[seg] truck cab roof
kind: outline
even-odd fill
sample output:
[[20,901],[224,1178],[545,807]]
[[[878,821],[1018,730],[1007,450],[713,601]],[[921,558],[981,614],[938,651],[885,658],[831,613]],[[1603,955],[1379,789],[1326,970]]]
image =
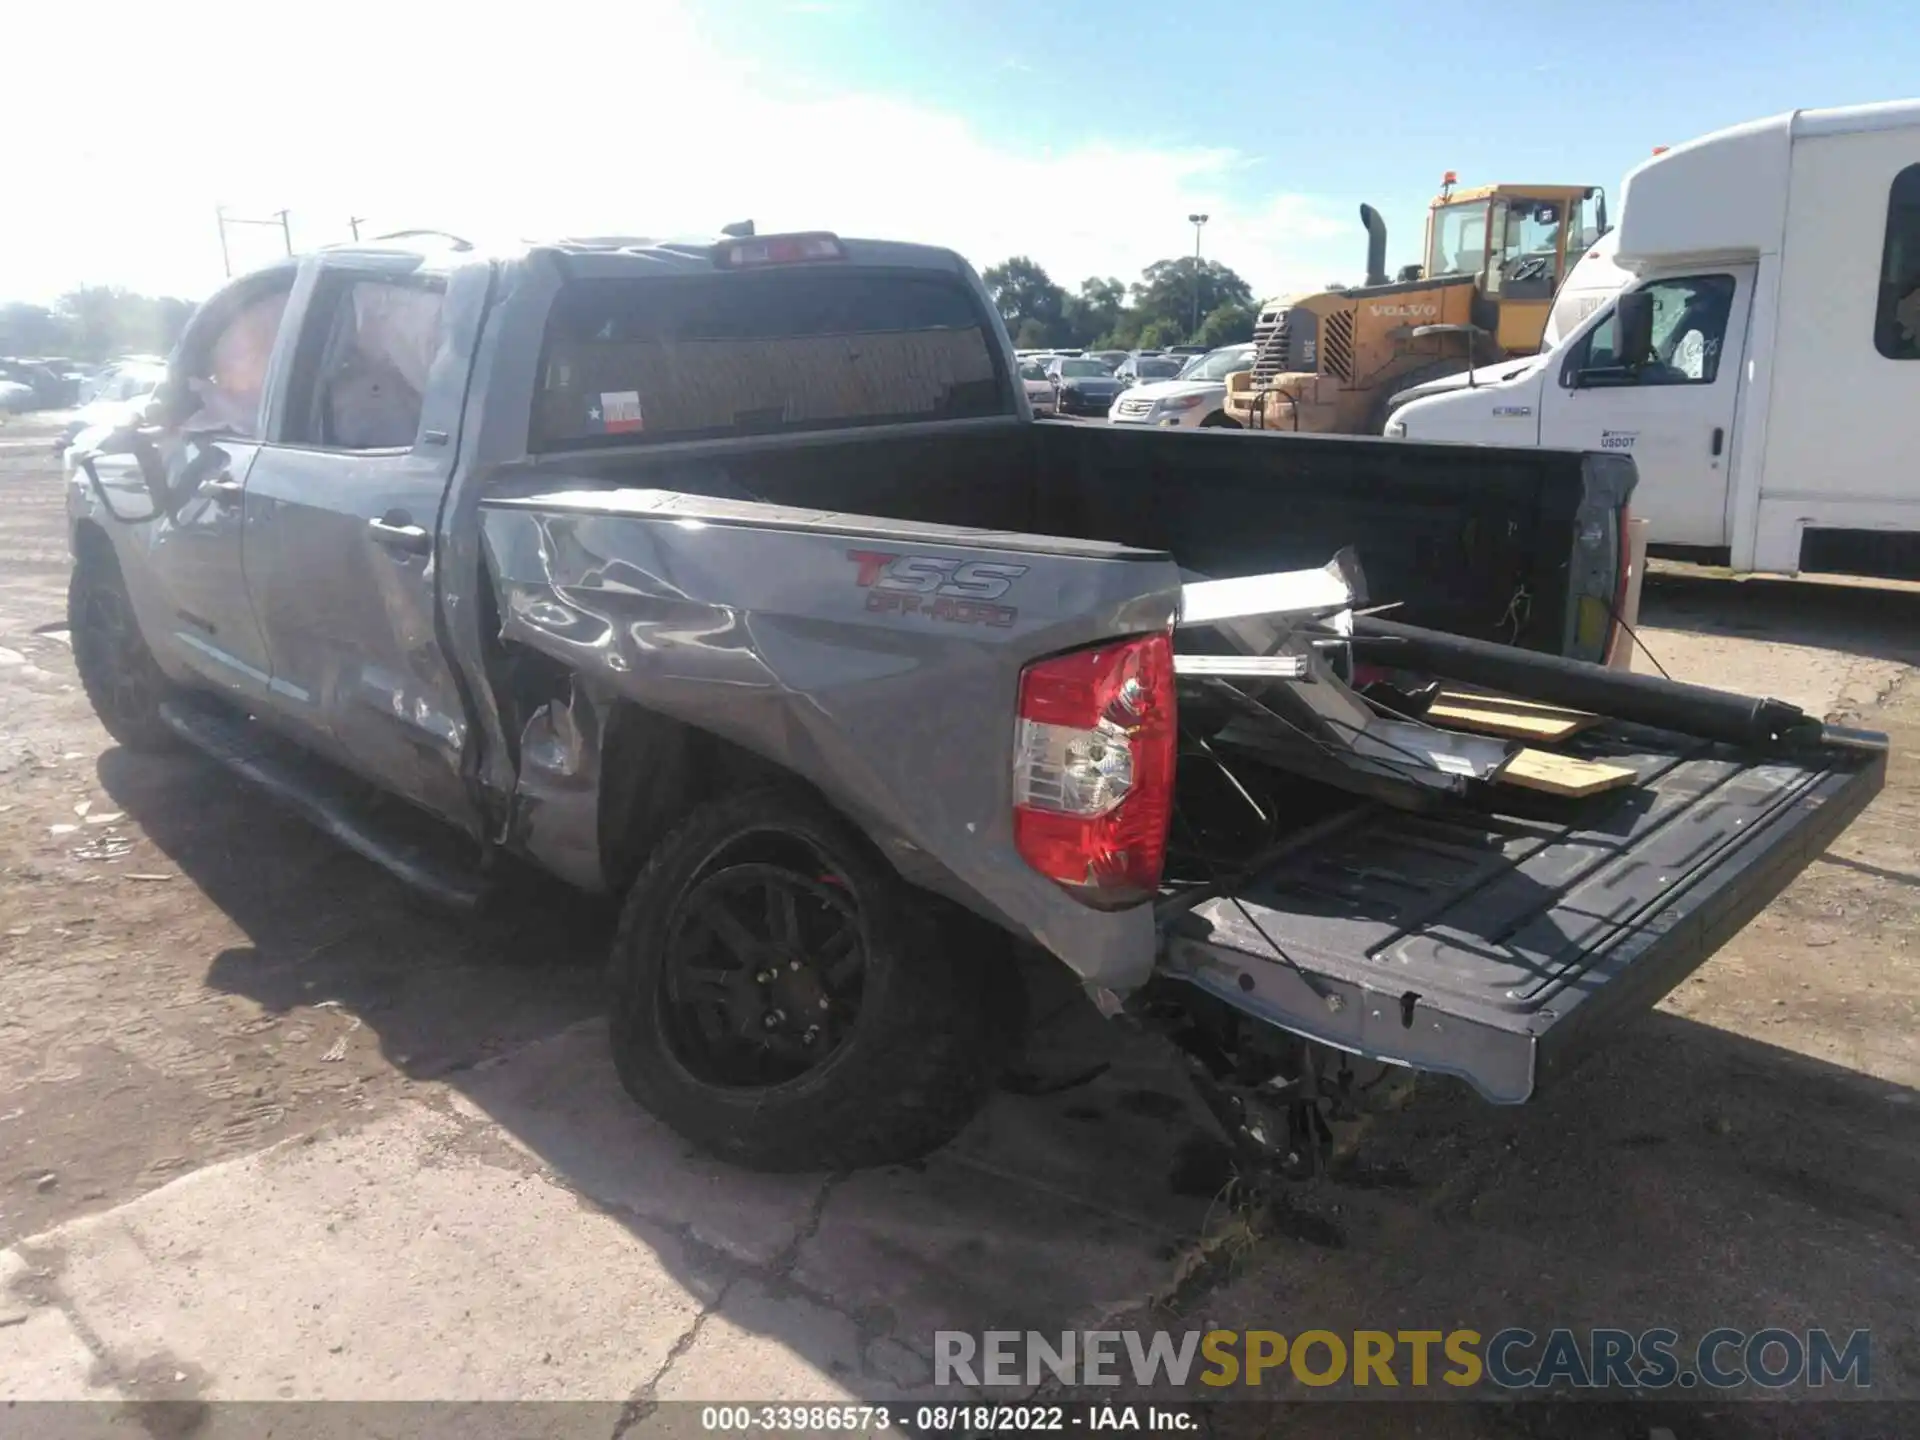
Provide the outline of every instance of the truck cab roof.
[[[615,278],[653,274],[697,274],[791,263],[920,269],[963,274],[967,263],[951,249],[912,243],[843,237],[822,231],[726,237],[661,240],[623,236],[534,238],[503,246],[482,246],[443,231],[411,230],[383,237],[328,246],[317,252],[329,261],[412,257],[434,271],[476,263],[519,263],[542,258],[557,263],[571,275]],[[812,241],[820,247],[817,255],[785,257],[781,249]]]

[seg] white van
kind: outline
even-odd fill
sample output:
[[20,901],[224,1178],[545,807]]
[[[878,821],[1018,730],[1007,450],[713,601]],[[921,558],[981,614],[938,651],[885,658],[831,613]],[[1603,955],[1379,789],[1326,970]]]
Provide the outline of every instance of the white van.
[[[1853,570],[1859,573],[1914,573],[1920,546],[1889,546],[1888,536],[1920,528],[1920,151],[1920,100],[1839,109],[1796,111],[1711,134],[1647,160],[1629,175],[1613,243],[1579,262],[1592,268],[1578,295],[1569,276],[1564,330],[1550,351],[1530,361],[1476,371],[1471,384],[1423,394],[1395,410],[1387,434],[1417,440],[1459,440],[1621,452],[1633,455],[1641,477],[1632,505],[1655,545],[1709,552],[1743,571]],[[1584,319],[1572,313],[1589,299],[1598,299]]]

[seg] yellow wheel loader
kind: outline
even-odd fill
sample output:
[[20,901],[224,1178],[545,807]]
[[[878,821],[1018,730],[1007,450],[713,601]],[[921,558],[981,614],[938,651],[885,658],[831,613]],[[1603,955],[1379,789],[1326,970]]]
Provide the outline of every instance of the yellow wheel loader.
[[1316,433],[1381,434],[1396,398],[1417,385],[1538,350],[1554,294],[1565,274],[1606,228],[1605,193],[1597,186],[1499,184],[1459,190],[1450,171],[1428,212],[1424,264],[1405,267],[1397,282],[1386,275],[1386,227],[1373,206],[1359,207],[1368,238],[1366,285],[1268,301],[1262,306],[1254,334],[1256,357],[1252,370],[1229,376],[1226,413],[1244,428]]

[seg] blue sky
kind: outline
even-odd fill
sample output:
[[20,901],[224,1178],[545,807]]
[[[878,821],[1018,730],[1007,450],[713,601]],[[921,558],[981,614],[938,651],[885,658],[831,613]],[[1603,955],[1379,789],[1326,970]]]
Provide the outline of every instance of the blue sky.
[[[1443,171],[1456,170],[1464,183],[1538,180],[1602,183],[1616,198],[1619,179],[1653,148],[1778,111],[1920,95],[1920,5],[1884,0],[1799,3],[1615,0],[1476,3],[1472,0],[1365,0],[1359,4],[1181,6],[1144,0],[946,3],[942,0],[717,0],[704,8],[703,26],[743,50],[779,59],[794,82],[896,94],[965,116],[999,144],[1070,150],[1100,136],[1159,151],[1231,146],[1245,161],[1229,188],[1245,200],[1280,191],[1311,197],[1344,218],[1369,199],[1389,218],[1393,261],[1416,260],[1424,210]],[[1315,255],[1361,257],[1365,241],[1356,223],[1344,245],[1313,245]],[[1165,249],[1176,252],[1190,233],[1180,213],[1169,217]]]
[[[1920,93],[1920,33],[1914,0],[1767,4],[1438,0],[1330,5],[1179,5],[1129,0],[575,0],[545,19],[523,10],[508,24],[406,0],[331,0],[325,26],[295,8],[205,0],[173,7],[100,0],[93,6],[35,6],[8,22],[23,54],[89,54],[86,104],[75,104],[70,66],[16,71],[15,110],[61,114],[66,147],[15,151],[10,192],[61,196],[0,231],[0,296],[49,297],[82,281],[201,295],[221,278],[215,205],[254,215],[288,207],[301,246],[345,238],[349,215],[367,217],[363,230],[436,225],[487,240],[570,233],[702,234],[749,214],[765,229],[817,227],[951,244],[982,266],[1024,250],[1069,285],[1095,273],[1124,277],[1191,245],[1188,211],[1210,212],[1205,252],[1238,268],[1262,294],[1359,276],[1365,242],[1354,211],[1366,199],[1387,215],[1393,264],[1416,258],[1423,208],[1447,168],[1468,184],[1496,180],[1617,184],[1654,147],[1785,109],[1903,98]],[[233,238],[240,267],[268,257],[275,233],[245,229]],[[133,123],[110,97],[160,95]]]

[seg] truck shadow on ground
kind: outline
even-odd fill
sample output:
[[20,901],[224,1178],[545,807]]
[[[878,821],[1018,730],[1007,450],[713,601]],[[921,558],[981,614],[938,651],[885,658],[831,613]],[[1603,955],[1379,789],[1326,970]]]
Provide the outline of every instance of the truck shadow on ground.
[[1759,638],[1774,642],[1836,650],[1909,664],[1920,664],[1920,587],[1758,576],[1735,579],[1714,569],[1664,564],[1645,576],[1640,622],[1653,627]]
[[[98,762],[102,786],[153,843],[247,938],[206,956],[206,985],[252,1001],[266,1016],[298,1018],[312,1039],[277,1047],[281,1082],[319,1094],[352,1066],[375,1078],[387,1067],[451,1088],[462,1111],[498,1126],[522,1153],[502,1160],[546,1173],[643,1240],[689,1292],[741,1305],[740,1326],[768,1333],[812,1367],[863,1395],[924,1382],[935,1329],[1016,1323],[1058,1330],[1104,1306],[1138,1302],[1163,1281],[1178,1250],[1202,1232],[1222,1169],[1206,1116],[1169,1053],[1111,1030],[1070,985],[1043,983],[1030,1002],[1045,1054],[1023,1073],[1033,1094],[1004,1089],[955,1144],[920,1163],[849,1176],[749,1174],[699,1154],[637,1107],[618,1086],[599,1016],[614,907],[537,881],[479,917],[442,912],[212,765],[190,755],[158,759],[110,749]],[[329,1064],[318,1053],[352,1021],[355,1050]],[[475,1152],[503,1158],[497,1138]]]

